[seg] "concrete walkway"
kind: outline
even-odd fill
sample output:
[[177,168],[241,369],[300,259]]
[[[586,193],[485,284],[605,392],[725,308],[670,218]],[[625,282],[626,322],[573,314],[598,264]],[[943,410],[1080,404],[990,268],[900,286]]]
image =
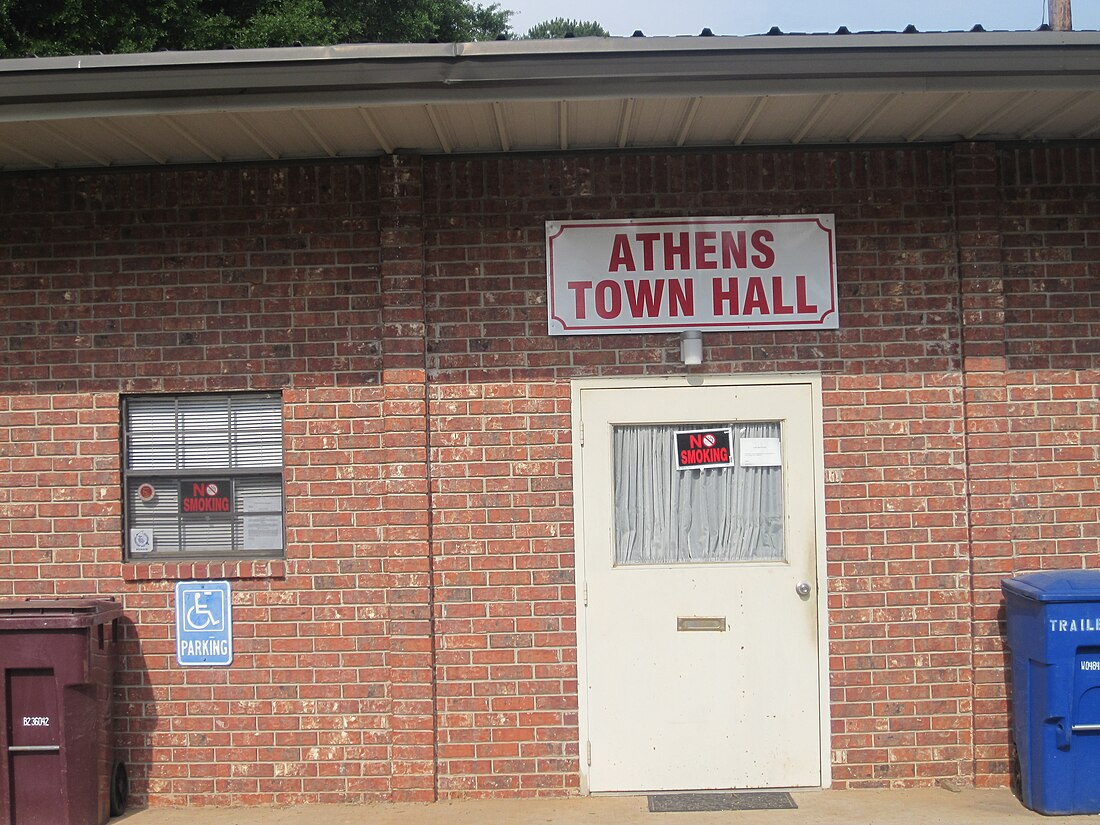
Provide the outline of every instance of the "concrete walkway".
[[993,825],[1030,822],[1098,823],[1096,815],[1050,818],[1027,810],[1007,789],[950,791],[940,788],[894,790],[793,792],[798,810],[740,811],[697,813],[649,813],[645,796],[593,797],[546,800],[470,800],[417,805],[410,804],[347,806],[340,805],[244,808],[156,808],[131,812],[114,821],[131,825],[357,825]]

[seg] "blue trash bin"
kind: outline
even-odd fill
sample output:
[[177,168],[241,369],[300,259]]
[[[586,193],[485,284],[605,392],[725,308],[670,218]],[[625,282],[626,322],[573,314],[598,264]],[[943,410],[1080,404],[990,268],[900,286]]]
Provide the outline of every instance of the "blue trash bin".
[[1065,570],[1024,574],[1001,582],[1006,601],[1008,647],[1011,653],[1014,732],[1019,761],[1022,801],[1026,807],[1043,814],[1100,814],[1100,570]]

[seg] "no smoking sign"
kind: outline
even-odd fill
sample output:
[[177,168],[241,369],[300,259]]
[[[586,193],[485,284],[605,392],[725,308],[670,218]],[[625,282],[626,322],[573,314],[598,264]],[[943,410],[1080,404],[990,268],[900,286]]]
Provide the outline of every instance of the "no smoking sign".
[[732,462],[732,430],[728,428],[716,429],[681,431],[675,433],[676,464],[678,469],[683,470],[713,467],[730,466]]

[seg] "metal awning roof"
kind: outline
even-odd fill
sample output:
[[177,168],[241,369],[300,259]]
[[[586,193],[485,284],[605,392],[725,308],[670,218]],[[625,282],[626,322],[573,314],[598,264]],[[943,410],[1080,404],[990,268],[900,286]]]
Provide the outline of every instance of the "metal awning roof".
[[355,157],[397,152],[452,154],[534,151],[931,142],[978,139],[1079,139],[1100,137],[1100,32],[1036,32],[1004,33],[767,35],[735,37],[589,38],[434,45],[346,45],[327,47],[0,60],[0,170],[14,170]]

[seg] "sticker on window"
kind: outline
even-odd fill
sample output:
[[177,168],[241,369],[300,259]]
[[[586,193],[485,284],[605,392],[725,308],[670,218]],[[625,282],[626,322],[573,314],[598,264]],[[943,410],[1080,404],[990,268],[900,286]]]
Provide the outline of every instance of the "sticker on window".
[[244,549],[249,550],[273,550],[282,548],[283,538],[282,517],[278,515],[267,515],[263,516],[245,516],[244,521]]
[[154,535],[153,530],[144,528],[131,528],[130,533],[130,549],[132,553],[149,553],[153,551],[154,547]]
[[231,512],[231,482],[227,479],[215,480],[189,480],[180,482],[180,498],[181,514],[188,515],[227,514]]
[[676,448],[676,462],[678,470],[700,469],[698,468],[731,466],[733,462],[732,451],[732,433],[731,428],[681,431],[674,432]]

